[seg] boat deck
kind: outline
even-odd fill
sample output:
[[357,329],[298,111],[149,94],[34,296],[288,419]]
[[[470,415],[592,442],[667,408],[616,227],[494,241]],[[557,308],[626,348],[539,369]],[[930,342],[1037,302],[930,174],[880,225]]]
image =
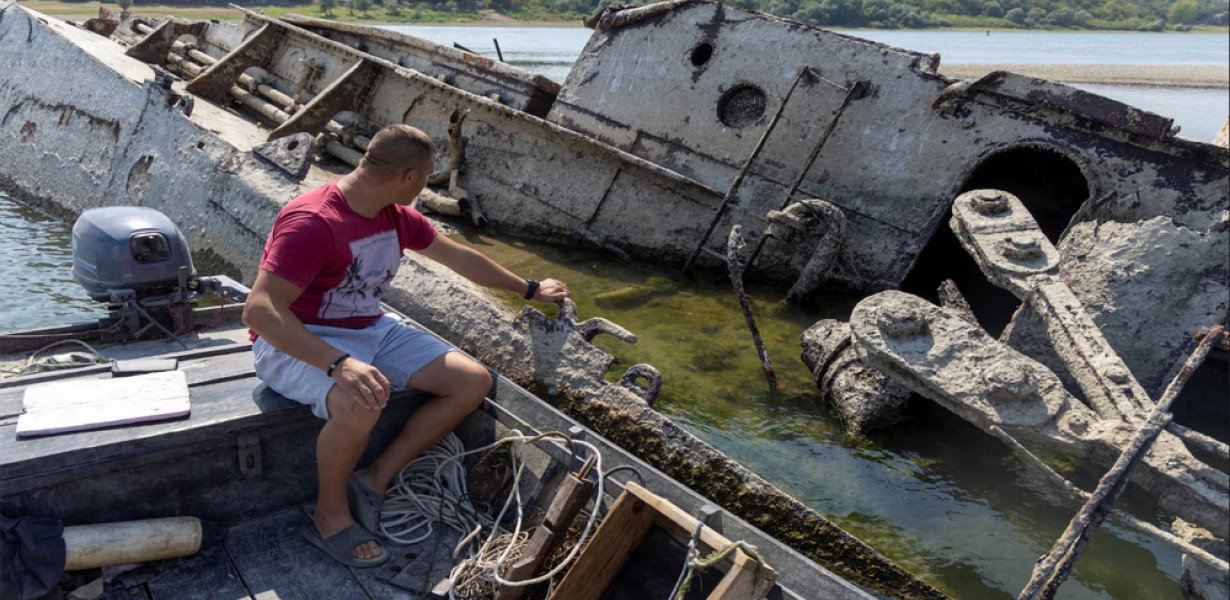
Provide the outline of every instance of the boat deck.
[[[210,333],[191,337],[188,351],[164,340],[96,347],[107,357],[175,356],[188,381],[192,411],[188,418],[41,437],[17,438],[15,429],[24,390],[30,385],[68,379],[110,378],[109,366],[96,366],[0,380],[0,508],[5,514],[55,517],[68,525],[183,515],[199,517],[206,525],[206,542],[198,554],[183,559],[151,563],[120,577],[117,590],[109,590],[107,598],[420,598],[448,574],[456,533],[436,531],[441,537],[407,548],[393,546],[395,571],[361,570],[342,567],[310,544],[302,535],[315,494],[314,440],[322,423],[304,406],[274,394],[255,378],[246,332],[233,314]],[[487,402],[454,431],[468,449],[487,444],[515,429],[525,433],[559,431],[595,445],[602,454],[604,470],[632,467],[608,479],[603,511],[632,479],[689,514],[697,514],[709,501],[587,429],[501,376]],[[780,576],[769,598],[868,598],[865,592],[815,564],[735,516],[717,509],[709,525],[727,538],[755,544]],[[581,466],[562,444],[543,440],[529,448],[520,492],[531,510],[544,508],[562,475]],[[396,395],[376,426],[361,466],[388,442],[425,396],[411,391]],[[673,582],[679,571],[647,560],[649,572]],[[645,583],[653,577],[619,577]],[[682,559],[682,545],[673,551]]]
[[341,565],[326,556],[303,537],[302,533],[310,522],[308,506],[294,507],[236,524],[215,535],[224,539],[210,541],[195,555],[158,564],[157,569],[147,569],[127,578],[133,584],[126,588],[117,586],[104,597],[110,600],[128,599],[241,600],[340,598],[410,600],[426,597],[432,588],[447,578],[454,563],[450,553],[459,536],[446,528],[436,531],[428,540],[409,546],[383,542],[394,558],[377,569],[358,569]]

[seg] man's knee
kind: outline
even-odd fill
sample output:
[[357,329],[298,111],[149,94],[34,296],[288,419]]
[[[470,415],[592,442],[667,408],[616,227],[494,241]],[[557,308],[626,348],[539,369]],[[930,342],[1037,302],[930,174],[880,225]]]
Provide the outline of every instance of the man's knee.
[[334,384],[327,397],[327,404],[330,420],[336,421],[350,429],[368,431],[373,427],[382,413],[382,409],[369,409],[356,402],[342,391],[338,386]]
[[458,366],[458,385],[460,394],[469,405],[471,410],[477,409],[482,403],[484,398],[490,390],[493,384],[492,376],[486,367],[466,357]]

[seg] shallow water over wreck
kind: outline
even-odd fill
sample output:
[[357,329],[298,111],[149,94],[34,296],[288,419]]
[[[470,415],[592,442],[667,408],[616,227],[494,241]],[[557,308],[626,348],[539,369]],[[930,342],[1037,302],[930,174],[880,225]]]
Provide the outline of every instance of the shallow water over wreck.
[[49,217],[12,200],[0,192],[0,275],[6,284],[0,287],[0,331],[6,331],[88,320],[103,314],[100,305],[90,300],[71,275],[71,226],[59,220]]
[[[1014,598],[1036,560],[1060,534],[1076,507],[1047,496],[1045,486],[1032,484],[1028,473],[1002,443],[916,398],[911,422],[866,441],[847,437],[834,417],[821,405],[807,369],[800,360],[799,333],[824,316],[845,319],[856,298],[832,298],[821,307],[802,309],[785,304],[781,291],[751,285],[749,295],[779,381],[778,393],[770,393],[736,300],[727,282],[710,279],[681,282],[673,271],[618,263],[602,256],[521,242],[507,242],[470,233],[458,238],[526,276],[557,277],[568,282],[583,317],[604,316],[637,333],[641,341],[633,347],[603,336],[596,341],[619,359],[609,376],[616,379],[631,364],[648,362],[662,371],[665,385],[655,407],[699,436],[824,514],[883,553],[958,598]],[[1064,590],[1064,598],[1178,598],[1179,556],[1167,549],[1109,523],[1097,535]],[[1158,519],[1157,506],[1131,493],[1120,504],[1152,522]],[[1053,463],[1090,490],[1099,473],[1077,470],[1057,457]],[[520,307],[525,301],[505,294],[508,304]]]

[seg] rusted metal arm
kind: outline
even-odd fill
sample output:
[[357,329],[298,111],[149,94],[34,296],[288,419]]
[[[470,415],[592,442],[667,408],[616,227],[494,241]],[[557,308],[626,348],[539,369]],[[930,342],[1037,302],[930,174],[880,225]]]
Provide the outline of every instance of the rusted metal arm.
[[1039,560],[1028,583],[1018,596],[1018,600],[1051,599],[1065,580],[1093,534],[1108,514],[1114,502],[1126,487],[1131,470],[1139,463],[1153,442],[1172,419],[1170,408],[1189,378],[1204,361],[1212,347],[1219,342],[1224,332],[1220,325],[1215,325],[1208,333],[1175,378],[1171,381],[1148,418],[1076,515],[1051,550]]
[[1044,322],[1057,353],[1069,368],[1092,408],[1103,418],[1117,417],[1130,423],[1139,422],[1152,404],[1143,388],[1103,335],[1069,287],[1058,276],[1059,253],[1041,231],[1031,214],[1015,196],[998,190],[976,190],[961,195],[955,200],[950,225],[959,241],[991,282],[1010,291],[1023,301],[1033,306]]
[[744,246],[744,242],[740,235],[741,226],[735,224],[730,231],[727,246],[727,260],[731,281],[755,345],[761,363],[771,388],[775,389],[777,383],[774,368],[770,361],[743,286],[743,266],[738,255]]

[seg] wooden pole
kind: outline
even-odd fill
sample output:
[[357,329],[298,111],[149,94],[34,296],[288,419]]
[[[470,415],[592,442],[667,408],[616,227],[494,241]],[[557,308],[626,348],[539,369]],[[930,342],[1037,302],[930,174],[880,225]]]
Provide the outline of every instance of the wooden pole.
[[[1153,525],[1138,519],[1118,509],[1112,508],[1107,515],[1124,525],[1160,541],[1180,553],[1186,554],[1216,570],[1224,578],[1230,575],[1230,566],[1227,562],[1216,557],[1207,551]],[[1083,503],[1089,499],[1090,495],[1053,470],[1012,436],[997,426],[991,425],[990,431],[1025,459],[1031,465],[1049,479],[1070,497]]]
[[1187,381],[1204,360],[1213,346],[1219,342],[1224,332],[1220,323],[1205,331],[1199,345],[1167,387],[1158,403],[1114,464],[1102,478],[1096,488],[1049,552],[1041,557],[1034,569],[1030,580],[1018,595],[1018,600],[1052,599],[1058,588],[1068,576],[1092,535],[1106,517],[1115,501],[1126,487],[1131,471],[1172,418],[1170,408]]
[[[577,475],[569,473],[561,483],[543,521],[534,531],[520,558],[503,577],[506,581],[520,581],[533,578],[545,560],[565,538],[571,525],[579,512],[589,501],[595,486],[594,482],[583,479],[593,463],[588,462]],[[495,593],[494,600],[520,600],[529,590],[528,586],[504,586]],[[586,540],[577,540],[576,544],[582,544]]]
[[744,246],[744,242],[740,235],[741,225],[734,225],[731,230],[727,245],[727,260],[731,281],[738,299],[748,327],[751,333],[760,360],[769,382],[771,389],[776,389],[777,384],[774,369],[769,359],[743,286],[743,268],[739,258],[739,253]]

